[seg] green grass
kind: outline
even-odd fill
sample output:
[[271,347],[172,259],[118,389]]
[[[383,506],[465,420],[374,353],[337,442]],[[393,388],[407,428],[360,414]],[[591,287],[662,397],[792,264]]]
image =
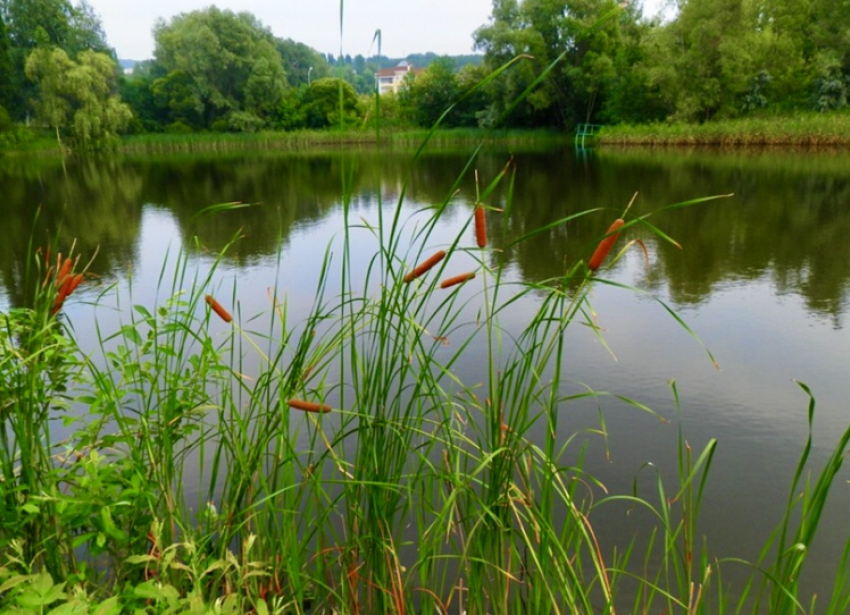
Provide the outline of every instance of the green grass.
[[801,113],[790,116],[760,116],[730,120],[715,120],[700,124],[678,123],[660,123],[641,125],[627,125],[605,126],[598,137],[598,143],[605,145],[643,145],[676,146],[699,145],[724,146],[843,146],[850,143],[850,113],[842,112],[824,113]]
[[[32,245],[24,279],[31,302],[2,316],[0,367],[0,500],[0,608],[41,612],[60,607],[79,613],[255,612],[388,613],[427,612],[511,613],[718,612],[811,612],[798,582],[826,500],[848,451],[849,429],[814,482],[807,481],[809,438],[790,488],[786,517],[752,569],[752,582],[733,589],[722,583],[722,571],[741,562],[724,560],[699,538],[699,512],[717,443],[694,453],[680,430],[678,480],[672,486],[657,478],[654,497],[614,493],[600,500],[601,486],[581,462],[588,433],[567,431],[557,420],[572,404],[605,394],[594,391],[564,395],[565,333],[582,324],[599,334],[589,296],[594,285],[610,283],[578,260],[556,278],[532,284],[504,279],[499,245],[472,243],[473,211],[455,235],[445,236],[439,225],[455,191],[449,190],[444,201],[407,218],[403,191],[397,203],[378,208],[372,225],[350,206],[350,167],[338,177],[346,221],[341,252],[318,255],[314,305],[295,321],[276,289],[266,314],[241,314],[239,287],[213,287],[215,268],[198,278],[187,249],[162,265],[157,296],[169,297],[157,306],[130,301],[118,330],[99,332],[96,352],[83,353],[58,301],[60,263]],[[604,552],[594,511],[621,501],[648,511],[656,522],[635,544]],[[487,210],[490,232],[507,223],[512,205],[509,197],[503,213],[488,207],[497,186],[512,194],[514,164],[508,160],[501,174],[481,179],[476,203]],[[840,565],[827,613],[843,613],[850,604],[846,566]],[[468,358],[473,343],[487,348],[475,381],[460,381],[453,369]],[[517,331],[502,324],[502,315],[523,301],[535,306]],[[438,249],[447,254],[433,269],[406,284],[405,275]],[[53,443],[52,424],[62,416],[76,426],[73,437]],[[304,413],[288,406],[291,398],[329,405],[330,413]],[[462,271],[477,273],[461,288],[440,289],[440,280]],[[234,314],[225,324],[206,302],[209,293]],[[623,232],[651,221],[627,216]],[[637,400],[622,399],[637,412],[655,413]],[[586,212],[552,224],[579,223]],[[216,206],[203,213],[212,216],[229,206]],[[604,416],[594,434],[606,435]],[[516,241],[531,241],[547,226]],[[702,199],[670,206],[698,206]]]
[[[372,147],[378,145],[378,137],[376,131],[351,129],[347,130],[308,130],[288,132],[230,133],[152,134],[125,137],[118,148],[121,152],[136,154],[150,154],[180,152],[214,152],[264,150],[295,150],[365,146]],[[436,131],[409,129],[384,129],[380,132],[380,145],[386,147],[416,149],[427,135],[431,134],[430,143],[434,145],[468,145],[483,142],[515,146],[525,144],[553,143],[558,144],[566,142],[563,135],[549,131],[524,131],[518,130],[488,131],[472,129],[445,129]]]

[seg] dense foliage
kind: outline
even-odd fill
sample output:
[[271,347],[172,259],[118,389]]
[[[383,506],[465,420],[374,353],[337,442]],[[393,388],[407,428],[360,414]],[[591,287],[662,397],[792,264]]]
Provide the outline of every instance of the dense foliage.
[[850,39],[841,35],[850,23],[850,3],[827,0],[681,0],[676,14],[668,23],[643,19],[638,8],[617,9],[612,0],[495,0],[491,21],[475,33],[477,47],[485,52],[488,65],[492,69],[521,54],[533,56],[502,81],[492,84],[490,105],[495,115],[507,108],[534,79],[544,74],[554,60],[561,59],[546,75],[540,87],[521,104],[509,121],[530,125],[568,125],[579,121],[640,122],[668,119],[703,122],[717,117],[730,118],[768,110],[786,112],[807,109],[823,111],[845,107],[850,69]]
[[[117,132],[244,132],[354,126],[432,126],[439,118],[443,127],[573,128],[577,123],[632,124],[669,121],[699,123],[720,119],[841,110],[847,106],[850,83],[850,1],[827,0],[680,0],[665,20],[644,17],[638,2],[623,7],[615,0],[494,0],[491,18],[471,35],[478,54],[441,58],[432,53],[410,55],[406,59],[414,69],[399,90],[375,102],[376,73],[399,64],[398,57],[323,54],[296,40],[278,38],[254,16],[211,7],[177,15],[154,25],[155,58],[137,64],[131,75],[120,75],[97,15],[84,0],[0,0],[0,144],[14,142],[8,135],[33,117],[39,126],[57,130],[71,146],[91,147]],[[57,84],[49,82],[44,60],[78,66],[90,63],[95,51],[105,85],[97,99],[84,105],[67,92],[59,102]],[[83,106],[90,117],[112,117],[103,127],[82,133],[74,117]],[[130,107],[132,118],[115,106],[121,101]],[[106,77],[106,56],[114,76]],[[28,64],[43,66],[27,71]],[[337,100],[333,113],[327,106]]]

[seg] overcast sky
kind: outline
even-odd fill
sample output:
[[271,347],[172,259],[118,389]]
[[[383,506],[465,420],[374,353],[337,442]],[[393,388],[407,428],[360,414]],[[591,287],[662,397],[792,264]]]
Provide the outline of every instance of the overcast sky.
[[[289,38],[306,44],[320,52],[338,54],[340,50],[339,0],[88,0],[90,4],[100,16],[110,45],[115,48],[119,58],[142,60],[153,56],[152,28],[157,18],[169,20],[175,15],[213,5],[236,12],[247,11],[253,14],[278,37]],[[472,53],[472,35],[475,29],[487,23],[492,7],[492,0],[345,0],[342,45],[343,54],[368,56],[377,53],[377,46],[371,46],[376,29],[382,30],[382,54],[391,57],[403,57],[409,54],[431,51],[440,54],[458,55]],[[664,0],[644,0],[647,11]]]

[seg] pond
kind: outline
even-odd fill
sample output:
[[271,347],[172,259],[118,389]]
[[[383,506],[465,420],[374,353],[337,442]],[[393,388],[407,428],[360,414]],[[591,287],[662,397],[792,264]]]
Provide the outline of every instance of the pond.
[[[617,246],[638,238],[614,265],[598,275],[614,284],[596,284],[591,291],[592,318],[603,334],[578,324],[569,334],[564,370],[567,387],[579,392],[584,386],[640,401],[667,421],[608,396],[565,407],[558,423],[565,434],[598,425],[597,412],[604,414],[607,438],[590,436],[586,467],[612,493],[630,493],[635,483],[651,498],[655,467],[668,479],[675,477],[678,428],[697,453],[713,438],[718,442],[699,523],[714,556],[754,559],[781,516],[807,431],[808,398],[794,380],[808,384],[817,399],[812,469],[818,469],[850,421],[848,302],[850,294],[850,154],[843,152],[602,149],[582,156],[569,149],[490,149],[482,151],[462,178],[470,151],[434,149],[414,161],[411,152],[356,150],[298,153],[208,155],[69,161],[66,170],[55,160],[0,159],[0,309],[23,303],[19,288],[29,238],[46,243],[56,234],[92,263],[93,276],[63,310],[81,343],[95,345],[94,314],[105,331],[123,321],[117,306],[153,305],[166,297],[162,263],[186,247],[193,266],[208,270],[216,254],[230,244],[212,285],[226,297],[236,296],[243,318],[269,310],[267,289],[277,286],[294,318],[310,309],[323,256],[338,250],[344,227],[343,193],[350,195],[349,219],[375,228],[379,209],[391,213],[399,203],[412,232],[420,212],[452,197],[424,252],[445,248],[457,232],[475,237],[468,225],[476,199],[476,183],[483,190],[511,160],[512,187],[504,180],[483,202],[499,210],[488,214],[492,251],[485,259],[510,279],[535,284],[561,276],[576,260],[589,258],[598,240],[638,192],[627,219],[703,196],[734,195],[653,214],[647,221],[682,247],[639,225],[629,227]],[[806,576],[810,589],[826,592],[842,555],[850,505],[847,482],[837,482]],[[633,532],[626,509],[612,507],[596,518],[605,543],[625,544]],[[461,381],[481,379],[477,366],[485,350],[473,345],[457,372]],[[364,271],[374,251],[367,228],[351,235]],[[578,212],[599,209],[550,228],[517,245],[513,240]],[[252,206],[199,216],[205,207],[234,201]],[[520,327],[526,305],[505,313],[505,330]]]

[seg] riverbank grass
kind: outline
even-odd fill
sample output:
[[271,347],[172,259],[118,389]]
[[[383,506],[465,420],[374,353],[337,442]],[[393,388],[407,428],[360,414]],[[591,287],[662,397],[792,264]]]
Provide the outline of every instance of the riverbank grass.
[[327,148],[354,147],[382,147],[415,150],[424,142],[437,146],[492,144],[513,147],[529,144],[538,145],[548,143],[555,145],[566,143],[569,137],[554,131],[451,129],[432,130],[418,129],[382,129],[379,134],[375,130],[357,129],[328,129],[285,132],[281,131],[266,131],[254,133],[202,133],[172,134],[162,133],[127,136],[122,139],[118,148],[122,153],[137,154],[152,154],[194,152],[287,150],[313,150]]
[[790,116],[762,116],[725,120],[714,120],[700,124],[686,123],[659,123],[640,125],[622,125],[604,126],[596,140],[601,145],[646,145],[669,146],[697,145],[714,146],[845,146],[850,144],[850,113],[842,112],[816,113],[800,113]]

